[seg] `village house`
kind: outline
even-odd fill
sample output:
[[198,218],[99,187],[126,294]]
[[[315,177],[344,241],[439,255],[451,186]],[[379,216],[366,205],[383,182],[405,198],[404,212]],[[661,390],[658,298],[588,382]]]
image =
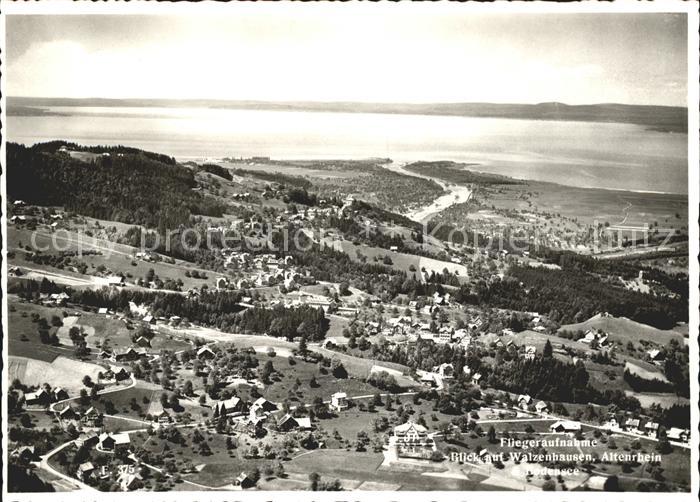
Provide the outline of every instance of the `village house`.
[[213,413],[215,417],[225,416],[229,415],[240,414],[244,411],[244,403],[239,397],[233,397],[229,399],[217,402],[214,407]]
[[135,349],[134,347],[129,347],[125,349],[118,350],[113,353],[112,360],[116,362],[134,361],[140,359],[144,353]]
[[475,385],[479,385],[482,378],[482,376],[480,373],[476,373],[472,376],[471,382]]
[[170,414],[167,410],[163,409],[162,411],[155,416],[155,421],[160,425],[166,425],[170,424],[173,420]]
[[210,360],[214,358],[215,357],[215,353],[207,346],[202,346],[204,347],[201,347],[197,350],[196,355],[198,359],[206,360]]
[[398,456],[424,458],[429,458],[435,449],[434,441],[428,435],[426,427],[411,421],[409,421],[401,425],[395,427],[393,436],[397,451]]
[[66,390],[61,387],[57,387],[52,390],[53,401],[61,401],[67,399],[68,399],[69,396]]
[[433,340],[437,343],[444,344],[452,342],[452,332],[451,328],[447,327],[442,327],[438,329],[438,333],[433,334]]
[[347,395],[345,392],[335,392],[331,397],[330,409],[340,412],[348,408],[348,404]]
[[258,438],[264,436],[266,433],[264,426],[266,419],[265,417],[261,417],[257,418],[248,418],[248,420],[240,421],[235,422],[235,429],[241,432],[245,432],[250,436],[254,438]]
[[653,349],[646,352],[649,357],[650,360],[654,362],[659,362],[664,360],[664,355],[662,351],[658,349]]
[[143,336],[139,336],[135,341],[136,345],[141,346],[139,347],[149,348],[151,347],[151,343],[149,339]]
[[88,481],[92,476],[95,470],[94,465],[89,461],[79,465],[77,470],[76,475],[78,479],[84,482]]
[[551,424],[549,428],[551,432],[558,433],[562,433],[573,434],[581,431],[581,425],[579,422],[571,421],[565,421],[561,420]]
[[234,484],[241,487],[243,489],[251,488],[255,485],[255,481],[248,476],[245,472],[241,472],[239,476],[235,479]]
[[448,293],[444,294],[446,295],[441,295],[437,292],[436,291],[433,295],[433,304],[436,305],[441,305],[446,306],[450,304],[450,294]]
[[122,491],[131,491],[143,487],[143,479],[139,473],[132,473],[126,472],[121,474],[118,481]]
[[103,414],[93,407],[89,407],[81,416],[81,422],[84,426],[91,427],[97,427],[102,424]]
[[645,433],[649,436],[653,437],[657,437],[659,427],[659,423],[650,421],[645,423],[644,428]]
[[309,417],[294,417],[290,414],[286,414],[278,421],[277,426],[278,430],[282,432],[288,432],[295,429],[302,430],[310,430],[312,427],[311,422]]
[[78,413],[69,405],[62,409],[58,412],[58,416],[62,421],[67,420],[75,420],[79,418]]
[[524,410],[528,410],[528,408],[531,404],[532,400],[531,396],[525,394],[523,395],[519,395],[517,399],[518,406],[522,409]]
[[690,435],[690,431],[686,429],[682,429],[674,427],[670,427],[666,432],[667,439],[671,441],[680,442],[684,443],[689,441]]
[[608,419],[603,426],[605,429],[612,430],[616,430],[620,429],[620,425],[617,419],[614,415],[611,415]]
[[636,433],[642,433],[639,429],[640,425],[640,419],[630,418],[629,418],[625,421],[624,426],[624,430],[629,432]]
[[47,405],[49,400],[49,395],[43,388],[33,392],[24,394],[25,404],[28,405]]
[[433,368],[433,372],[437,373],[443,380],[448,379],[452,379],[455,377],[455,373],[454,366],[450,363],[443,363]]
[[593,345],[602,346],[607,344],[608,335],[600,330],[590,329],[586,331],[583,338],[579,339],[579,342],[589,345]]
[[64,292],[59,293],[53,293],[48,296],[49,303],[55,306],[64,306],[69,298],[69,295]]
[[538,401],[535,406],[535,410],[539,413],[544,413],[548,411],[548,404],[543,401]]
[[537,351],[535,346],[526,346],[524,352],[524,359],[527,360],[534,360],[536,356]]
[[108,451],[114,451],[115,453],[120,451],[128,450],[130,443],[129,433],[109,433],[103,432],[99,437],[98,447],[103,450]]
[[260,397],[251,405],[249,415],[251,419],[262,418],[266,418],[271,412],[276,410],[277,406],[264,398]]
[[89,433],[81,435],[78,439],[74,440],[77,447],[85,446],[87,448],[92,448],[96,446],[99,442],[99,436],[95,433]]
[[120,381],[130,378],[130,372],[123,367],[114,365],[110,365],[110,371],[115,381]]

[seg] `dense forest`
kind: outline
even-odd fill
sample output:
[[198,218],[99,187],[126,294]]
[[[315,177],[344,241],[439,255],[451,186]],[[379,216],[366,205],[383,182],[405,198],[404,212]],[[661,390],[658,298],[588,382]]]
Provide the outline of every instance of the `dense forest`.
[[63,206],[66,210],[97,218],[139,224],[158,229],[162,233],[169,229],[188,222],[191,215],[221,216],[226,208],[221,203],[192,190],[196,184],[191,170],[177,164],[170,157],[123,147],[104,148],[99,151],[112,154],[98,157],[91,162],[85,162],[55,150],[64,145],[84,151],[89,149],[62,142],[53,142],[29,147],[12,143],[7,143],[7,189],[10,198],[23,200],[27,203],[48,206]]
[[584,366],[565,363],[554,358],[539,357],[533,360],[519,359],[493,366],[488,379],[489,386],[520,394],[524,393],[540,399],[562,402],[589,402],[591,395],[588,384],[589,376]]
[[242,313],[236,323],[240,331],[244,332],[263,333],[277,337],[283,337],[291,340],[296,337],[305,337],[312,341],[319,341],[324,338],[329,326],[329,322],[322,308],[314,308],[310,306],[302,306],[295,308],[286,308],[279,306],[271,309],[258,307],[249,308]]
[[229,170],[223,167],[216,164],[209,163],[205,163],[200,166],[201,171],[207,172],[231,181],[233,178]]
[[144,303],[150,305],[155,315],[167,317],[175,315],[204,326],[214,327],[226,332],[238,332],[264,334],[291,339],[298,336],[305,336],[314,341],[323,340],[329,324],[322,309],[305,306],[290,308],[279,307],[273,308],[252,307],[244,310],[238,303],[244,291],[230,292],[211,292],[203,291],[197,298],[187,298],[183,295],[155,292],[127,290],[111,291],[107,289],[100,290],[78,290],[71,293],[71,300],[80,304],[95,307],[105,307],[122,311],[128,311],[130,301],[139,304]]
[[558,250],[542,247],[532,247],[531,255],[544,259],[545,262],[557,264],[565,270],[575,270],[608,276],[618,276],[628,280],[637,277],[641,270],[646,281],[659,284],[682,297],[687,299],[689,292],[688,275],[683,273],[668,273],[658,268],[645,266],[626,260],[602,260],[570,251]]
[[573,323],[580,322],[602,312],[607,312],[616,316],[624,316],[636,321],[663,329],[671,328],[678,322],[688,320],[688,306],[686,301],[660,298],[615,286],[592,275],[574,269],[556,270],[518,266],[511,266],[508,277],[492,284],[481,283],[472,287],[464,286],[454,296],[455,300],[462,302],[509,309],[547,313],[549,318],[558,323]]
[[673,386],[669,383],[659,379],[645,379],[625,369],[624,374],[624,379],[635,392],[643,392],[662,393],[673,392]]

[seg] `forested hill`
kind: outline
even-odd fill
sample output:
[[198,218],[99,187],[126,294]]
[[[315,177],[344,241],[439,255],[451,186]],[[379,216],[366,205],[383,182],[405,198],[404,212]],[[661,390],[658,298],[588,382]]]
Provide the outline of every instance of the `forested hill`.
[[[97,218],[142,225],[163,230],[187,223],[191,214],[222,216],[225,207],[213,199],[192,190],[196,185],[193,172],[167,156],[125,147],[86,147],[64,142],[51,142],[28,147],[13,143],[7,143],[7,190],[10,199],[19,199],[31,204],[63,206],[66,210]],[[94,155],[81,160],[59,150],[60,146]]]

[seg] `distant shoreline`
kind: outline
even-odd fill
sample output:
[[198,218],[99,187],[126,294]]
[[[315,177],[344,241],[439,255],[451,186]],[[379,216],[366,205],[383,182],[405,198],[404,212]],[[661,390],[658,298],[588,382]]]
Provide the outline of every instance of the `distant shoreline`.
[[46,113],[41,107],[94,107],[181,108],[230,109],[268,111],[380,114],[516,119],[531,120],[635,124],[653,131],[688,133],[688,109],[683,107],[648,105],[631,105],[610,103],[583,105],[569,105],[562,103],[518,104],[492,103],[426,103],[422,104],[404,103],[322,102],[290,102],[199,100],[71,98],[34,98],[9,96],[7,100],[7,116],[27,116],[34,107],[38,116]]
[[[554,185],[571,189],[586,190],[603,190],[611,192],[619,192],[627,194],[650,195],[660,195],[680,197],[688,200],[688,193],[678,192],[670,192],[647,190],[642,190],[602,187],[569,185],[550,181],[528,178],[519,178],[486,171],[473,171],[486,174],[497,174],[518,181],[550,185]],[[354,158],[344,159],[322,158],[315,159],[303,158],[270,159],[276,163],[283,164],[287,162],[325,162],[342,161],[367,161],[379,159],[379,157],[370,157],[366,158]],[[204,158],[200,156],[174,156],[180,162],[196,161],[203,162],[221,163],[228,162],[220,158]],[[460,185],[461,184],[448,181],[435,177],[446,184]],[[403,175],[410,176],[421,177],[418,173],[405,174]],[[284,167],[282,164],[277,172],[284,172]],[[419,158],[412,162],[422,162]],[[464,162],[454,161],[461,164]],[[448,161],[451,159],[443,159]]]

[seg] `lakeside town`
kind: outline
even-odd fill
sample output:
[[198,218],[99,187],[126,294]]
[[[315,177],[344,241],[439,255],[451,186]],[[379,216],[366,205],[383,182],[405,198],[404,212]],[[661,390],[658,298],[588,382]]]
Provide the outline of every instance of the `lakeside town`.
[[[688,491],[690,479],[687,228],[678,222],[669,246],[654,234],[648,243],[601,239],[598,253],[572,250],[561,240],[502,239],[496,248],[488,226],[469,227],[473,240],[452,240],[454,226],[430,227],[443,211],[421,223],[407,218],[406,193],[392,193],[392,185],[435,187],[435,194],[454,189],[449,173],[434,169],[435,180],[388,171],[385,159],[351,162],[289,162],[258,158],[180,163],[166,156],[124,147],[94,148],[59,141],[32,146],[8,144],[8,253],[10,481],[27,491],[334,490],[627,490]],[[481,175],[463,188],[474,194],[511,187],[512,181]],[[96,204],[112,176],[134,179],[108,204]],[[674,199],[665,210],[671,223],[678,208]],[[184,196],[191,213],[175,210]],[[372,179],[374,194],[357,190]]]

